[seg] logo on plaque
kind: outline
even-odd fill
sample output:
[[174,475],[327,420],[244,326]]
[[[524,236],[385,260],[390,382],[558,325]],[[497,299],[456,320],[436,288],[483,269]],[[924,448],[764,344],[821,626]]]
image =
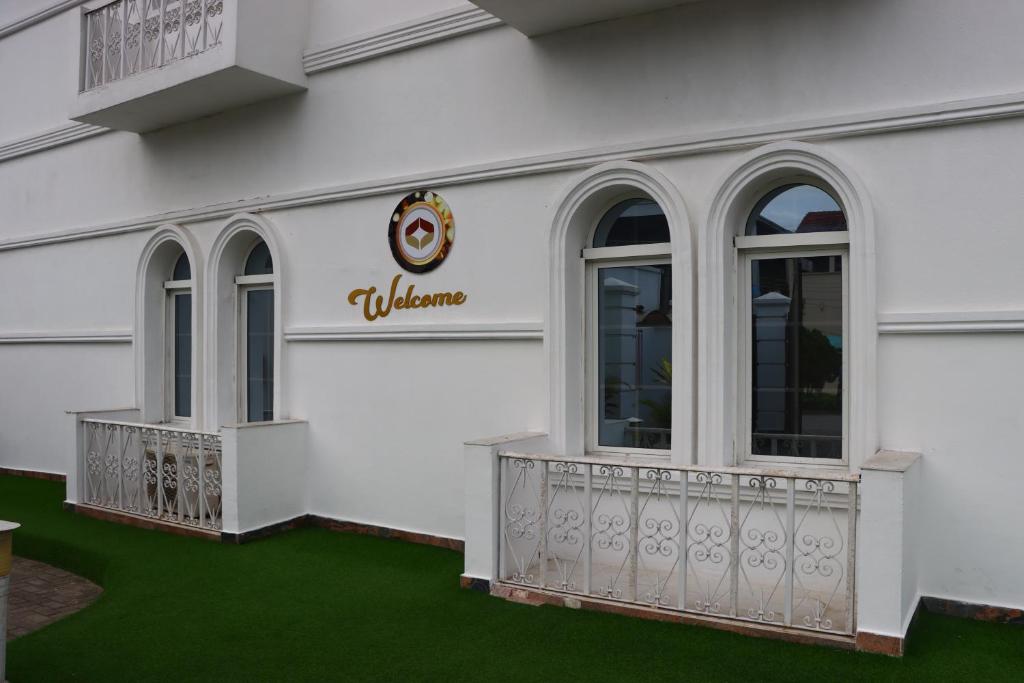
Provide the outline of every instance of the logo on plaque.
[[454,220],[449,206],[437,193],[430,191],[416,191],[403,198],[396,208],[391,218],[388,234],[390,247],[394,258],[403,269],[415,273],[425,273],[437,268],[450,253],[454,238]]

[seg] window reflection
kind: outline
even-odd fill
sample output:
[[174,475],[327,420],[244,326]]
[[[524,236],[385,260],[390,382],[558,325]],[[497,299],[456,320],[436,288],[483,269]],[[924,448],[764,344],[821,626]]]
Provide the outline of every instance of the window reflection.
[[840,206],[827,192],[815,186],[803,184],[795,184],[781,187],[767,194],[755,207],[750,216],[746,229],[746,235],[753,236],[822,232],[847,231],[847,225],[845,216]]
[[751,261],[752,417],[752,449],[754,454],[838,459],[842,457],[843,293],[842,256],[832,256],[758,259]]
[[254,289],[247,292],[246,328],[247,418],[249,422],[273,420],[273,388],[274,366],[273,334],[274,328],[274,289]]
[[595,231],[593,243],[593,247],[611,247],[670,242],[670,236],[668,224],[663,211],[657,203],[649,199],[629,199],[615,205],[603,216]]
[[598,396],[599,406],[598,445],[606,447],[669,449],[671,441],[672,314],[671,309],[671,265],[642,265],[599,268],[597,272],[598,302]]

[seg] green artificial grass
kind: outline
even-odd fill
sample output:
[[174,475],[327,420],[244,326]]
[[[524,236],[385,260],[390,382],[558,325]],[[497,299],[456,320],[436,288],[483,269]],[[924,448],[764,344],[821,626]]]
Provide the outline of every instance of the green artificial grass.
[[104,586],[104,595],[91,607],[9,644],[7,677],[14,683],[34,681],[280,681],[313,680],[622,681],[641,680],[742,681],[1021,680],[1024,670],[1024,629],[924,614],[915,628],[906,657],[898,659],[750,638],[709,629],[559,608],[521,606],[457,587],[463,558],[455,551],[308,528],[237,547],[97,521],[61,510],[62,484],[0,476],[0,518],[22,523],[15,537],[15,553],[74,571]]

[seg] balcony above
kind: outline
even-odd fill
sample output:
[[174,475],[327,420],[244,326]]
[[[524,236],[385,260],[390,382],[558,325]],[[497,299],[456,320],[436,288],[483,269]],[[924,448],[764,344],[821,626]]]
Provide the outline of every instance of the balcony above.
[[248,104],[305,90],[306,82],[301,59],[307,25],[307,0],[280,2],[276,0],[119,0],[85,4],[82,9],[79,90],[69,117],[74,120],[126,131],[145,132]]
[[530,37],[587,24],[644,13],[696,1],[692,0],[597,0],[558,2],[547,0],[470,0],[475,4]]

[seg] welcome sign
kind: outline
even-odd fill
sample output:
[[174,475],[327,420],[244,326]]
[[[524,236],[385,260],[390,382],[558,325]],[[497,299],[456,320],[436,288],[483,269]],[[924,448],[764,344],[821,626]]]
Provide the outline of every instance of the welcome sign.
[[[438,267],[450,254],[454,240],[454,219],[450,208],[440,195],[433,191],[421,190],[406,195],[396,207],[389,222],[388,237],[391,252],[397,263],[405,270],[416,274],[428,272]],[[417,294],[414,284],[409,284],[403,293],[399,293],[402,274],[398,274],[392,280],[386,299],[374,286],[352,290],[347,297],[350,305],[362,306],[363,317],[368,321],[386,317],[394,310],[400,310],[463,305],[468,297],[463,291]]]

